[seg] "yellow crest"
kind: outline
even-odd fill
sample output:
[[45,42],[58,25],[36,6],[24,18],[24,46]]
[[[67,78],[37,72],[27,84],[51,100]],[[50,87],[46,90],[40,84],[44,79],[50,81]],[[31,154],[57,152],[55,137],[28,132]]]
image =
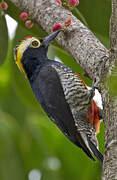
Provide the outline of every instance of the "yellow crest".
[[37,38],[33,37],[27,37],[27,38],[21,41],[19,45],[15,47],[14,56],[15,61],[19,69],[25,74],[26,74],[23,66],[21,61],[23,54],[28,47],[37,48],[39,47],[41,43],[40,42]]

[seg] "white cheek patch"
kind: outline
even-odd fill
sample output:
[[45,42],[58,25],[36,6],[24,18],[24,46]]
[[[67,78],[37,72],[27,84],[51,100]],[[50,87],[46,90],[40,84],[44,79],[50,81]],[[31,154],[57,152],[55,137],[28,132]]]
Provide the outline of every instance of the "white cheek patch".
[[23,54],[25,50],[29,47],[32,40],[36,38],[33,37],[25,40],[22,40],[22,42],[18,49],[19,49],[19,53],[22,53]]

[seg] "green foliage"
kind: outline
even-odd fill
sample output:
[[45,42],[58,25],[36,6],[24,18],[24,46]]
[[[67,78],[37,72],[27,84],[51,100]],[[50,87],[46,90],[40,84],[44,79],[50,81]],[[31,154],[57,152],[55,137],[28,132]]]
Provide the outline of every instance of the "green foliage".
[[8,32],[5,18],[6,17],[2,16],[0,18],[0,65],[3,63],[6,57],[8,49]]
[[[8,41],[8,34],[5,20],[3,16],[0,17],[0,64],[4,62],[4,63],[0,68],[0,148],[0,162],[1,166],[0,171],[0,179],[5,180],[23,180],[28,179],[29,172],[33,169],[38,169],[42,174],[42,180],[72,180],[70,179],[79,180],[100,180],[101,172],[101,168],[98,162],[95,163],[90,160],[81,150],[71,143],[49,119],[45,114],[38,103],[34,96],[27,80],[21,72],[17,69],[13,56],[13,49],[20,39],[26,36],[32,35],[37,36],[44,37],[46,34],[41,28],[36,25],[28,31],[24,26],[24,22],[21,22],[19,18],[20,10],[15,7],[9,0],[6,0],[9,7],[7,11],[8,14],[19,22],[14,39]],[[110,5],[111,0],[81,0],[80,5],[73,10],[74,15],[82,21],[87,27],[91,29],[104,45],[109,48],[109,19],[111,10]],[[83,76],[84,71],[75,61],[72,57],[54,43],[49,47],[48,57],[53,58],[57,57],[63,62],[81,75],[88,85],[91,85],[91,81],[87,78]],[[104,146],[104,126],[102,122],[101,127],[101,133],[98,135],[101,152],[103,152]]]

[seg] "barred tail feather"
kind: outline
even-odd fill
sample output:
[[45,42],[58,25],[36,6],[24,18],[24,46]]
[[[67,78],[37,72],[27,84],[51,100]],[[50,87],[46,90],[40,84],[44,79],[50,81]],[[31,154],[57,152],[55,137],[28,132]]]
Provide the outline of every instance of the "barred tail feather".
[[98,150],[96,147],[88,137],[87,137],[89,145],[89,146],[91,149],[93,153],[97,158],[100,162],[100,163],[102,167],[103,161],[103,156]]
[[[84,140],[84,139],[81,134],[82,133],[78,133],[78,131],[76,136],[77,138],[79,140],[74,143],[81,148],[87,155],[87,156],[93,160],[94,161],[96,160],[93,158],[91,150],[90,151],[89,146],[88,148]],[[87,141],[87,143],[88,143],[88,142]]]

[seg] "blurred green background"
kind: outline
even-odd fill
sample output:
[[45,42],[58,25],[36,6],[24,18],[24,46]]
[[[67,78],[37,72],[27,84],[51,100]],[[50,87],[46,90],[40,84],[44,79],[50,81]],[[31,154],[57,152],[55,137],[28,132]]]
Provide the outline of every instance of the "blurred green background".
[[[13,49],[20,39],[29,35],[44,37],[47,34],[35,24],[30,30],[25,29],[24,22],[20,21],[19,15],[21,11],[14,6],[10,1],[6,0],[9,6],[8,10],[4,13],[8,14],[19,23],[17,27],[15,35],[12,41],[9,37],[5,18],[2,11],[0,11],[0,180],[27,180],[25,179],[34,180],[81,180],[101,180],[101,168],[98,161],[92,162],[81,150],[71,143],[49,119],[43,111],[34,96],[27,80],[21,72],[17,69],[13,56]],[[87,26],[88,26],[104,45],[109,49],[109,21],[111,10],[110,0],[81,0],[79,6],[73,10],[74,15],[82,21]],[[57,57],[67,65],[80,74],[89,87],[92,81],[83,76],[84,71],[82,69],[74,60],[74,59],[54,43],[50,46],[48,55],[51,59]],[[104,146],[104,126],[101,122],[101,131],[98,137],[100,146],[100,150],[103,154]]]

